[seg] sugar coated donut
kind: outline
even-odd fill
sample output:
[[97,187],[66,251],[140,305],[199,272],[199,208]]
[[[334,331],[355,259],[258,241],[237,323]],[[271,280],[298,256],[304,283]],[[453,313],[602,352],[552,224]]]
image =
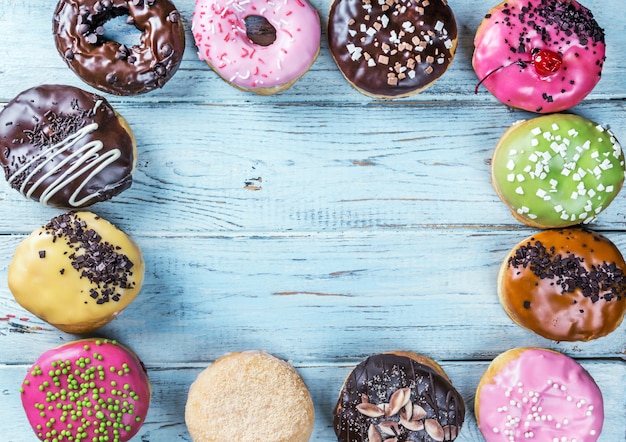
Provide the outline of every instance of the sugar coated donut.
[[16,250],[8,269],[8,286],[16,300],[20,305],[48,323],[68,333],[84,333],[95,330],[113,320],[138,294],[143,283],[144,265],[140,248],[123,232],[107,221],[90,212],[62,213],[24,239]]
[[286,89],[295,83],[311,66],[320,51],[321,27],[318,14],[306,0],[197,0],[192,20],[192,30],[198,50],[199,58],[204,61],[219,75],[230,84],[244,91],[251,91],[261,95],[270,95]]
[[481,83],[501,102],[513,107],[541,113],[557,112],[573,107],[585,98],[599,81],[605,57],[605,46],[604,33],[589,10],[575,0],[506,0],[489,11],[478,28],[474,41],[473,67]]
[[497,282],[499,300],[505,311],[515,323],[548,339],[559,341],[585,341],[605,336],[617,328],[623,320],[626,309],[626,264],[619,250],[610,240],[598,234],[579,229],[563,229],[542,231],[522,241],[511,250],[501,265]]
[[537,348],[518,348],[502,353],[493,360],[479,382],[475,399],[475,415],[479,429],[487,442],[529,441],[546,442],[595,442],[601,434],[604,418],[604,406],[601,392],[594,380],[576,361],[555,351]]
[[461,429],[465,414],[465,406],[462,398],[452,385],[442,368],[430,358],[412,352],[396,351],[394,352],[372,355],[356,366],[346,378],[334,411],[334,428],[339,442],[381,442],[406,441],[435,442],[455,440]]
[[70,342],[43,353],[30,369],[20,388],[22,403],[28,419],[38,439],[46,442],[83,440],[96,441],[125,442],[132,438],[140,429],[147,415],[151,396],[151,387],[145,368],[137,356],[127,348],[111,340],[94,338]]
[[185,411],[185,421],[193,442],[251,441],[264,442],[307,442],[312,434],[314,419],[314,411],[312,399],[304,382],[295,369],[288,363],[262,351],[246,351],[228,354],[218,359],[200,374],[190,388]]
[[[100,90],[111,94],[128,96],[144,93],[163,87],[176,72],[182,59],[185,45],[184,31],[179,12],[169,0],[59,0],[54,14],[53,31],[57,50],[70,68],[86,83]],[[141,31],[140,43],[131,47],[109,39],[105,32],[105,25],[112,18],[127,16],[127,23]]]
[[625,173],[624,156],[619,143],[611,131],[585,118],[567,114],[552,114],[513,124],[501,137],[495,149],[492,159],[492,184],[501,200],[508,206],[516,219],[530,226],[542,228],[565,227],[594,221],[599,213],[606,208],[622,188]]
[[126,121],[111,106],[105,98],[71,86],[53,85],[43,85],[23,91],[0,112],[0,161],[8,183],[26,197],[47,205],[70,209],[83,207],[112,198],[131,186],[136,159],[136,145],[134,136]]
[[390,99],[409,96],[427,88],[447,70],[454,57],[457,44],[457,27],[454,15],[446,0],[390,0],[386,1],[356,0],[334,0],[330,9],[328,24],[328,39],[331,53],[340,70],[349,83],[360,92],[372,98]]

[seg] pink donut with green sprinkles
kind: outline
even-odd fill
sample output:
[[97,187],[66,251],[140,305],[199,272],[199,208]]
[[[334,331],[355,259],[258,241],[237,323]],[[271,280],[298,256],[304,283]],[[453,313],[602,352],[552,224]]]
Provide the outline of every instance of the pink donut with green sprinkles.
[[98,441],[125,442],[132,438],[140,429],[147,415],[151,396],[151,387],[144,365],[132,351],[112,340],[92,338],[71,342],[50,350],[42,354],[29,370],[20,389],[23,406],[29,421],[39,440],[50,442],[63,441]]

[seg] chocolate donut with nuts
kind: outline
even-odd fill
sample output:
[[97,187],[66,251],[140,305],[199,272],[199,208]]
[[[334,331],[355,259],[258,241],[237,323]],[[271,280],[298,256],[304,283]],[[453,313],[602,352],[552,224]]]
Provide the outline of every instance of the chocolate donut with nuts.
[[43,85],[23,91],[0,112],[0,161],[8,183],[26,197],[47,205],[70,209],[85,207],[100,201],[108,200],[130,187],[136,159],[136,143],[131,130],[126,121],[110,105],[104,97],[70,86],[56,85]]
[[[179,12],[169,0],[59,0],[55,11],[53,22],[53,31],[57,49],[70,68],[86,83],[102,91],[117,95],[134,95],[148,92],[165,85],[178,69],[183,55],[185,44],[184,30]],[[109,20],[127,15],[127,23],[142,32],[139,45],[129,46],[107,39],[105,32],[105,25]]]
[[355,367],[345,380],[334,413],[334,428],[339,442],[408,442],[427,442],[454,441],[458,435],[464,422],[465,408],[463,399],[453,386],[442,368],[432,359],[412,352],[397,351],[372,355]]
[[457,26],[453,12],[445,0],[334,0],[331,6],[328,23],[328,37],[332,56],[346,79],[360,92],[373,98],[391,99],[409,96],[427,88],[446,71],[453,59],[457,44]]

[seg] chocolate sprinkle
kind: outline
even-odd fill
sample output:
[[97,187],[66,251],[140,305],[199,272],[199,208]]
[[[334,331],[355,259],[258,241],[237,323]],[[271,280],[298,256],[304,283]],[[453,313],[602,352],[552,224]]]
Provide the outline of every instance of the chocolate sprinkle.
[[[90,289],[89,296],[99,304],[103,304],[112,300],[118,302],[122,294],[117,290],[131,288],[136,284],[128,280],[132,275],[133,262],[125,255],[116,251],[116,247],[103,239],[95,230],[88,228],[87,223],[75,214],[71,213],[65,213],[54,218],[44,226],[45,231],[53,237],[53,243],[57,238],[65,240],[67,245],[74,251],[68,256],[74,269],[96,286]],[[63,268],[61,274],[65,273]]]
[[561,294],[570,293],[577,291],[595,303],[602,299],[608,302],[614,299],[620,301],[626,294],[626,279],[621,269],[614,263],[603,262],[600,266],[592,265],[589,271],[584,264],[584,259],[571,253],[561,254],[556,253],[554,247],[548,249],[539,241],[532,238],[524,245],[519,247],[508,261],[508,266],[516,268],[529,268],[539,279],[552,279],[561,289]]

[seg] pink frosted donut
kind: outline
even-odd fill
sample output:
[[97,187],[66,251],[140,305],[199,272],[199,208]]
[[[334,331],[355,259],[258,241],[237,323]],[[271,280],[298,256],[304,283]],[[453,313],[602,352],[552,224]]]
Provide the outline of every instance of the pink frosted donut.
[[473,67],[482,84],[499,100],[510,106],[538,113],[558,112],[575,106],[587,96],[599,81],[605,57],[604,31],[599,26],[590,11],[575,0],[506,0],[489,11],[478,28],[474,42]]
[[600,437],[604,419],[604,408],[601,392],[592,377],[574,360],[560,353],[550,350],[535,348],[518,348],[503,353],[494,359],[480,381],[477,389],[475,403],[475,414],[479,428],[487,442],[526,441],[549,442],[594,442]]
[[276,93],[289,87],[308,70],[315,60],[320,50],[321,27],[318,14],[306,0],[197,0],[192,20],[192,30],[198,50],[198,57],[204,61],[225,80],[241,90],[255,92],[261,95],[268,95]]
[[28,419],[38,438],[44,441],[79,440],[101,440],[124,442],[132,438],[141,427],[147,414],[151,395],[151,387],[143,365],[134,353],[114,341],[92,338],[67,343],[43,353],[30,369],[24,380],[20,391],[23,405]]

